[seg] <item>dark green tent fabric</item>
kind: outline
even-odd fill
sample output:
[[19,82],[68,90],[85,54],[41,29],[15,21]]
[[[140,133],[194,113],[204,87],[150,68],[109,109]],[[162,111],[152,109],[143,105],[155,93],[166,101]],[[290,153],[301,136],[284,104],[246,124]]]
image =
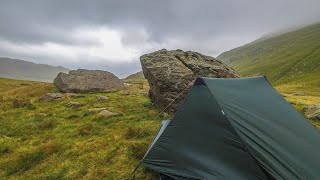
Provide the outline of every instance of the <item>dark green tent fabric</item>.
[[271,177],[278,179],[320,179],[320,157],[318,151],[320,147],[320,133],[280,95],[273,89],[265,77],[226,79],[220,78],[198,78],[181,106],[171,121],[165,121],[142,161],[144,165],[176,179],[267,179]]

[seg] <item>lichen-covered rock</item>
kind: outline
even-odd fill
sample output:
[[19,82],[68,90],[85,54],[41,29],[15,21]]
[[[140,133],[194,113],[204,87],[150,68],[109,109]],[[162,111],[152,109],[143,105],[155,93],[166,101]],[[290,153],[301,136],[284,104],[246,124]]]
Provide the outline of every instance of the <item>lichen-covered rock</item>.
[[148,81],[150,86],[149,96],[154,103],[160,105],[161,107],[165,107],[183,91],[183,94],[176,99],[174,103],[170,106],[169,110],[175,111],[187,93],[194,80],[198,77],[230,78],[235,78],[239,77],[235,71],[235,70],[229,67],[220,61],[212,57],[195,52],[190,51],[174,50],[170,51],[163,49],[152,53],[141,56],[140,59],[144,75]]
[[109,117],[119,115],[118,113],[107,111],[109,110],[103,110],[98,114],[102,117],[106,117],[104,118]]
[[82,104],[78,102],[72,101],[68,103],[67,106],[70,107],[77,108],[81,106],[82,106]]
[[45,101],[56,100],[64,98],[62,97],[64,96],[60,93],[46,93],[46,94],[40,97],[39,100],[40,101]]
[[317,104],[313,105],[307,106],[303,108],[303,112],[304,112],[307,118],[315,120],[320,120],[320,104]]
[[123,89],[124,88],[124,84],[120,79],[110,72],[98,70],[91,70],[77,69],[79,70],[74,70],[69,72],[69,74],[63,73],[59,73],[57,77],[54,80],[54,85],[62,92],[77,93],[96,92],[105,92]]
[[108,100],[108,97],[100,95],[97,95],[96,97],[98,101],[104,101]]

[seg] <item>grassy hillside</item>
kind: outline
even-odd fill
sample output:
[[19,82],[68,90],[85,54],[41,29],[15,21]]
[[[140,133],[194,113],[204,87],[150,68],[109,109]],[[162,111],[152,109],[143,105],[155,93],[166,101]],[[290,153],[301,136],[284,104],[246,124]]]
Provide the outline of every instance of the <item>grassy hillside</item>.
[[123,80],[127,81],[145,81],[146,80],[144,76],[142,71],[140,71],[136,73],[130,75]]
[[[159,127],[161,120],[168,118],[166,114],[156,117],[159,111],[154,107],[145,93],[149,89],[133,85],[127,86],[126,90],[117,92],[90,94],[80,94],[75,97],[65,96],[62,100],[46,101],[38,101],[39,97],[48,92],[57,92],[56,88],[50,83],[44,83],[6,79],[0,79],[0,177],[7,179],[114,179],[128,176],[141,159],[152,140]],[[89,108],[105,107],[110,111],[121,114],[116,116],[107,118],[101,116],[97,113],[89,112]],[[152,172],[141,167],[136,174],[136,179],[152,179],[156,177]],[[83,106],[76,108],[66,106],[71,101],[80,102]],[[98,101],[95,95],[103,95],[108,97],[108,101]],[[149,125],[145,130],[142,128]]]
[[288,91],[303,91],[310,95],[316,95],[320,90],[320,23],[313,25],[304,28],[266,39],[261,39],[235,49],[222,53],[218,58],[232,66],[243,76],[266,75],[273,85],[279,87],[283,86],[283,89],[287,89]]
[[24,80],[29,80],[47,82],[53,82],[53,80],[57,75],[60,72],[69,72],[69,69],[62,67],[58,67],[42,64],[38,64],[31,62],[16,59],[4,58],[0,57],[0,77],[4,78],[8,78]]

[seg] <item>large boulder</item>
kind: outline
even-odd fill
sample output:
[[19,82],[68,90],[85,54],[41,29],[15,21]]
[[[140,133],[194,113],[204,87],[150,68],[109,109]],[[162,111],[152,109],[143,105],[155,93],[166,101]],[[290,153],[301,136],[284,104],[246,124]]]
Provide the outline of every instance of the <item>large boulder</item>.
[[87,92],[104,92],[123,89],[124,88],[124,84],[120,79],[110,72],[98,70],[91,70],[77,69],[79,70],[74,70],[69,72],[69,74],[63,73],[59,73],[57,77],[54,80],[54,85],[62,92],[76,93]]
[[212,57],[201,54],[197,52],[177,50],[172,50],[170,51],[163,49],[152,53],[141,56],[140,59],[144,75],[148,81],[150,86],[149,96],[154,103],[164,108],[178,96],[182,91],[182,93],[171,105],[168,109],[170,111],[175,111],[178,107],[191,86],[193,81],[198,77],[230,78],[235,78],[239,77],[235,71],[235,70],[229,67],[220,61]]
[[303,112],[304,112],[307,118],[315,120],[320,120],[320,104],[316,104],[314,105],[310,105],[303,108]]

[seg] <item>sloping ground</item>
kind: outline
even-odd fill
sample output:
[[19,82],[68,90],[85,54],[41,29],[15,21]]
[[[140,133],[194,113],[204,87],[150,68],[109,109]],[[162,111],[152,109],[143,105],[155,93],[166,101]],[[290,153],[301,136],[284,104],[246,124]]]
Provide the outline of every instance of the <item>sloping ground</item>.
[[[131,85],[125,91],[91,94],[81,94],[76,97],[66,97],[62,100],[48,101],[36,101],[39,97],[48,92],[58,92],[52,84],[6,79],[0,79],[1,96],[0,101],[0,177],[7,179],[112,179],[127,177],[132,171],[144,154],[157,131],[162,119],[168,119],[167,115],[156,116],[159,110],[153,106],[148,97],[144,95],[147,89]],[[119,113],[120,115],[108,118],[102,117],[97,113],[87,111],[95,107],[107,107],[110,111]],[[136,179],[152,179],[156,177],[153,173],[141,167],[136,174]],[[83,106],[76,108],[66,106],[71,101],[80,102]],[[98,101],[96,95],[103,95],[108,97],[108,101]],[[142,128],[149,124],[146,130]]]
[[4,78],[8,78],[25,80],[29,80],[47,82],[53,82],[53,79],[57,76],[59,72],[65,72],[65,73],[69,72],[69,69],[59,66],[53,66],[42,64],[38,64],[31,62],[16,59],[4,58],[0,57],[0,77]]
[[278,86],[286,86],[290,89],[304,91],[311,95],[320,91],[320,24],[316,24],[294,31],[272,37],[268,39],[258,40],[238,48],[225,52],[218,56],[218,58],[232,66],[243,76],[266,75],[273,85]]

